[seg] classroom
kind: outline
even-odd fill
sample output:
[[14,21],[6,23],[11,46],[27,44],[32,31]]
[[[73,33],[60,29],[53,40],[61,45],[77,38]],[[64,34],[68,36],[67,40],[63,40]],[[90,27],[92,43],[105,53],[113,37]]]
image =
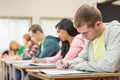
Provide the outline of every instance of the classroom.
[[[84,44],[86,39],[91,39],[85,35],[91,32],[89,30],[89,32],[85,30],[81,29],[80,24],[77,25],[77,21],[75,21],[79,19],[75,16],[79,15],[76,13],[79,12],[80,6],[84,5],[85,4],[93,7],[101,12],[102,20],[105,25],[107,25],[114,20],[118,20],[115,22],[116,26],[120,26],[118,22],[120,22],[120,0],[0,0],[0,38],[1,36],[0,43],[0,80],[67,80],[65,79],[72,80],[120,80],[120,75],[119,71],[109,70],[107,70],[108,68],[113,69],[110,67],[106,67],[107,66],[98,69],[98,67],[90,68],[88,66],[84,66],[88,69],[83,68],[82,66],[76,67],[73,65],[74,68],[78,70],[81,68],[80,71],[72,70],[70,71],[66,70],[67,66],[62,67],[64,66],[59,65],[59,63],[64,64],[64,60],[70,67],[73,62],[74,64],[74,59],[79,57],[80,53],[85,50],[84,49],[85,45]],[[111,38],[111,41],[110,41],[105,38],[108,42],[108,45],[106,41],[105,42],[105,48],[107,50],[111,50],[115,48],[117,49],[118,48],[116,45],[114,48],[110,47],[106,47],[107,46],[109,46],[109,42],[110,42],[112,47],[113,45],[120,41],[116,39],[116,37],[107,36],[107,38]],[[98,53],[103,52],[103,54],[99,55],[106,59],[105,54],[106,56],[105,51],[101,51],[104,49],[99,46],[103,46],[104,45],[99,45]],[[120,57],[120,51],[115,50],[117,51],[112,51],[117,53],[116,55],[112,55],[114,58],[118,56]],[[72,25],[71,31],[67,31],[67,28],[64,27],[64,24],[66,27]],[[46,49],[46,54],[42,54],[45,46],[50,47]],[[115,67],[119,62],[116,58],[112,63],[116,63]],[[59,71],[58,72],[56,71],[62,69],[60,68],[64,68],[63,72]],[[116,31],[116,35],[113,35],[119,37],[117,33],[119,29],[117,30]],[[96,23],[97,26],[103,24],[101,23]],[[78,36],[81,43],[77,42]],[[112,40],[116,40],[114,44],[111,42]],[[49,42],[52,38],[54,42]],[[53,56],[57,56],[56,58],[52,59]],[[110,31],[111,35],[114,31]],[[112,59],[111,55],[107,55]],[[101,66],[101,63],[96,64]],[[72,54],[72,50],[75,54]],[[86,36],[84,37],[84,39],[82,35]],[[104,70],[105,67],[106,71],[103,71]],[[89,16],[86,18],[89,19]],[[26,41],[23,39],[26,38]],[[14,50],[14,53],[11,51]],[[114,73],[114,72],[118,72],[119,73]],[[64,32],[62,35],[62,31]],[[89,41],[93,41],[92,39]],[[93,44],[93,46],[97,46],[95,45]],[[93,52],[95,53],[95,49]],[[109,51],[107,52],[111,54]],[[96,56],[96,54],[92,55]],[[89,60],[89,56],[87,59]],[[100,56],[99,58],[102,60]],[[42,36],[39,38],[37,37]],[[53,74],[49,74],[52,73],[53,71]],[[118,46],[120,46],[119,43]],[[38,31],[36,32],[33,31]],[[75,41],[76,38],[76,43]],[[47,53],[52,53],[50,54]],[[71,58],[70,56],[71,53]],[[96,59],[98,58],[97,56]],[[94,64],[89,64],[92,65]],[[18,75],[17,73],[18,70]],[[48,44],[47,43],[48,40]]]

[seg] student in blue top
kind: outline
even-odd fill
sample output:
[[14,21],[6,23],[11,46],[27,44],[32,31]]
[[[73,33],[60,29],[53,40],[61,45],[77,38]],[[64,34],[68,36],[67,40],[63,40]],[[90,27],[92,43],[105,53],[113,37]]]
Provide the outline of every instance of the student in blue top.
[[[38,43],[39,47],[39,49],[37,53],[36,52],[35,57],[39,58],[50,57],[56,55],[60,49],[59,42],[60,41],[59,38],[58,38],[51,36],[46,36],[43,32],[42,27],[41,29],[40,25],[36,24],[32,25],[31,26],[29,29],[29,34],[31,38],[31,40],[35,42],[36,43]],[[16,80],[21,80],[21,75],[19,70],[16,70]],[[29,57],[30,60],[32,57]],[[25,73],[26,75],[26,72]]]
[[46,36],[43,32],[42,27],[41,29],[40,25],[36,24],[32,25],[31,26],[29,29],[29,34],[32,40],[39,44],[39,50],[36,55],[35,57],[40,58],[48,57],[56,55],[56,54],[59,50],[60,48],[59,43],[59,39],[55,37],[47,35],[49,36]]

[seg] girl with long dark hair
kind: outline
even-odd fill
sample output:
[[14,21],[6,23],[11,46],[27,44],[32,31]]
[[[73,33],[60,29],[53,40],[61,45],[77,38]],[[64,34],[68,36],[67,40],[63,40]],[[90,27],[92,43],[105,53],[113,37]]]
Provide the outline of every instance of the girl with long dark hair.
[[80,52],[82,51],[84,43],[84,38],[79,34],[75,28],[74,29],[73,22],[69,19],[65,18],[61,20],[55,27],[58,33],[58,35],[62,43],[61,49],[56,55],[52,57],[42,58],[33,58],[32,61],[36,63],[41,62],[53,63],[58,61],[59,59],[72,60],[77,57]]

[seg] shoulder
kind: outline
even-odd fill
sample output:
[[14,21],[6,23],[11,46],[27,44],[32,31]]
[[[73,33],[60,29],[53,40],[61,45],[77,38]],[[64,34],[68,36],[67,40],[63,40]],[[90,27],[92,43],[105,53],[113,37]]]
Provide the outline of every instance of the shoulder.
[[120,32],[120,23],[117,21],[115,20],[107,24],[106,32],[109,33],[115,33]]
[[20,46],[20,48],[25,48],[25,45],[21,45],[23,46]]
[[84,39],[84,37],[80,34],[79,34],[75,36],[74,39]]
[[[79,34],[75,36],[72,42],[72,43],[76,43],[77,44],[82,43],[80,42],[84,43],[84,37],[80,34]],[[78,43],[78,42],[79,42],[80,43]]]
[[25,48],[25,46],[22,46],[18,49],[20,50],[24,50]]
[[57,39],[53,37],[47,36],[44,42],[45,47],[46,46],[50,46],[59,47],[59,40],[57,40]]
[[118,41],[120,41],[116,39],[120,39],[120,23],[117,21],[113,21],[111,22],[106,25],[105,36],[105,43],[109,44],[107,43],[115,41],[113,42]]
[[52,36],[47,36],[45,39],[45,43],[48,42],[56,43],[57,42],[58,43],[60,41],[59,38]]

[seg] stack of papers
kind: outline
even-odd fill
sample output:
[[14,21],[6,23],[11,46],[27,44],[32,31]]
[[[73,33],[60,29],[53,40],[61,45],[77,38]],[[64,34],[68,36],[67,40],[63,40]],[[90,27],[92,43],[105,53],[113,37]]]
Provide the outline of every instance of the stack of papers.
[[87,74],[91,72],[79,71],[78,71],[74,69],[41,69],[39,70],[42,74],[43,73],[51,75],[58,75],[71,74]]

